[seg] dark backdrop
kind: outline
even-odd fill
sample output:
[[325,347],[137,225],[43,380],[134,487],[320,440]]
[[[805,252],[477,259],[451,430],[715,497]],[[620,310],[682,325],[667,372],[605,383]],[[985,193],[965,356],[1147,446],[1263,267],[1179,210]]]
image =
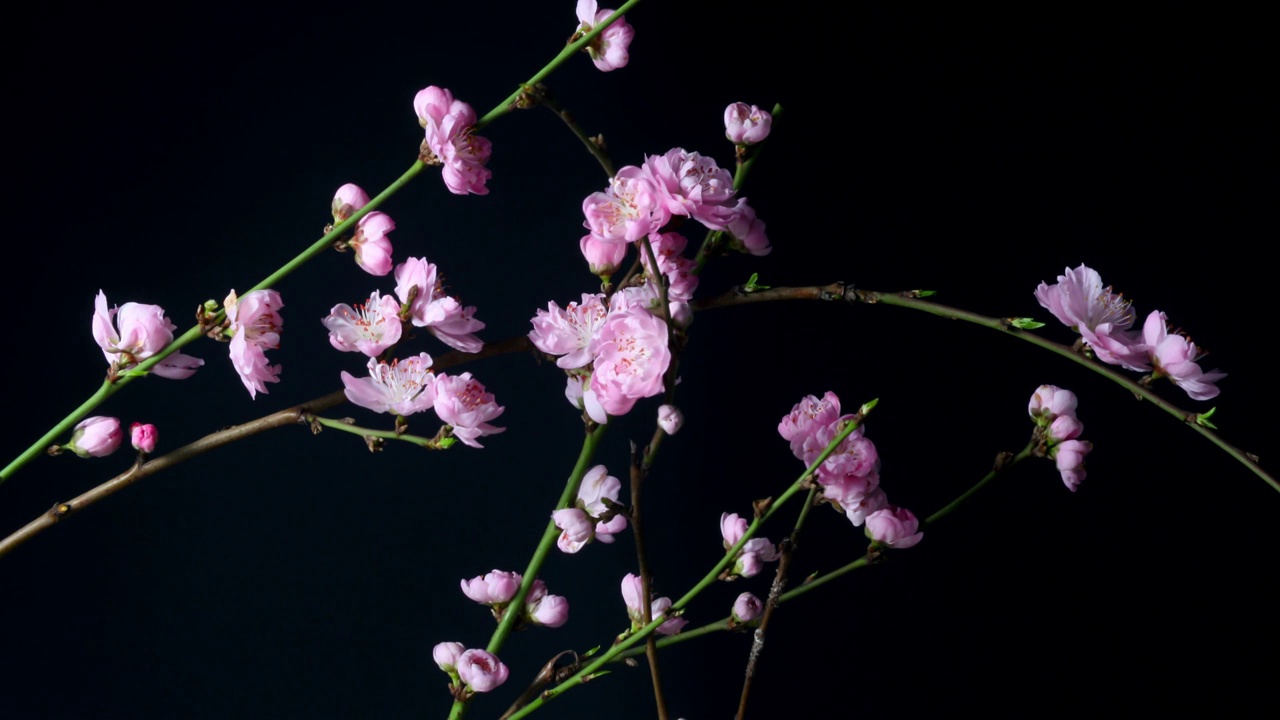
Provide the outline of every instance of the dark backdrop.
[[[1213,403],[1195,403],[1166,383],[1159,392],[1193,411],[1216,405],[1224,437],[1271,460],[1278,395],[1269,373],[1269,249],[1277,238],[1272,52],[1257,16],[823,9],[807,3],[650,3],[637,7],[631,65],[608,75],[576,57],[549,84],[591,133],[604,132],[618,166],[680,146],[731,161],[720,113],[733,100],[787,109],[745,192],[768,225],[773,255],[717,261],[703,276],[702,296],[759,274],[770,286],[848,281],[872,289],[934,288],[940,301],[997,316],[1032,315],[1050,321],[1046,337],[1072,339],[1032,298],[1036,284],[1084,261],[1146,312],[1161,308],[1230,373]],[[1033,716],[1066,707],[1240,711],[1273,699],[1279,496],[1255,476],[1169,417],[1073,364],[982,329],[893,308],[795,304],[704,312],[694,325],[679,395],[690,425],[664,447],[646,496],[658,590],[676,598],[718,558],[718,516],[778,491],[801,470],[774,427],[802,395],[834,390],[850,405],[881,398],[867,431],[879,446],[889,497],[925,516],[955,497],[1030,433],[1024,404],[1042,382],[1075,389],[1093,452],[1085,485],[1071,495],[1045,460],[1021,466],[885,565],[852,575],[779,611],[761,664],[752,717],[929,714],[966,709]],[[468,366],[505,404],[505,434],[442,454],[395,446],[371,456],[354,436],[275,430],[143,481],[0,558],[0,717],[444,717],[449,702],[429,650],[444,639],[484,646],[492,621],[456,589],[460,578],[524,566],[577,454],[581,423],[563,399],[561,373],[522,354]],[[42,3],[8,46],[7,314],[2,455],[12,457],[98,387],[105,364],[88,331],[95,295],[162,305],[183,329],[197,303],[252,285],[319,235],[333,190],[350,181],[376,192],[411,164],[421,136],[410,102],[422,86],[443,85],[484,112],[553,56],[575,25],[572,1],[531,5],[350,3],[291,12],[217,4],[170,11]],[[488,341],[524,334],[534,310],[594,288],[577,251],[583,196],[605,186],[602,172],[549,112],[508,116],[483,132],[494,144],[489,197],[452,197],[432,171],[390,200],[396,258],[426,255],[487,324]],[[158,424],[161,450],[339,388],[339,370],[360,371],[360,357],[331,351],[319,321],[331,306],[392,288],[329,252],[277,286],[284,298],[283,381],[252,402],[226,360],[226,347],[205,341],[188,349],[208,362],[191,380],[144,379],[112,399],[101,412]],[[550,560],[541,576],[573,605],[566,627],[517,634],[502,653],[513,679],[471,713],[494,718],[552,653],[604,643],[626,625],[617,583],[635,564],[627,537]],[[717,635],[662,655],[674,714],[694,720],[732,714],[749,639]],[[124,451],[108,459],[40,458],[0,489],[0,533],[128,467]],[[548,717],[653,717],[645,671],[624,669],[547,707]],[[860,532],[824,508],[810,520],[793,577],[843,564],[863,550]],[[647,401],[610,431],[598,459],[621,476],[629,441],[647,438],[656,403]],[[766,593],[764,577],[711,590],[687,614],[695,624],[720,618],[743,589]],[[336,411],[373,425],[382,419],[349,405]]]

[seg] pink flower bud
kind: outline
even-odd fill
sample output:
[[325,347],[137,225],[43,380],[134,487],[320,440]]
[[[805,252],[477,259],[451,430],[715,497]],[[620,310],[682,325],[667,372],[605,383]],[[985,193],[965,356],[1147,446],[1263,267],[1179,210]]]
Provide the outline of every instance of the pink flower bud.
[[457,660],[456,667],[460,680],[468,686],[475,692],[488,692],[502,685],[508,678],[509,670],[496,656],[482,649],[472,649],[464,651]]
[[140,452],[145,453],[151,453],[155,447],[157,439],[157,430],[153,424],[143,424],[135,422],[131,426],[131,441],[134,448]]
[[602,241],[594,235],[588,234],[581,239],[580,248],[592,274],[606,278],[614,273],[624,258],[628,247],[628,243],[615,243]]
[[1057,418],[1064,415],[1074,417],[1077,404],[1077,398],[1071,391],[1062,389],[1052,385],[1041,385],[1033,394],[1028,406],[1028,412],[1038,425],[1045,426],[1050,424]]
[[762,141],[770,134],[772,118],[771,114],[753,105],[749,106],[743,103],[733,103],[726,108],[724,118],[726,129],[726,136],[732,143],[751,145]]
[[669,435],[673,435],[677,433],[683,425],[684,421],[683,415],[679,409],[672,405],[663,405],[659,408],[658,415],[658,423],[665,433]]
[[566,598],[556,595],[546,595],[534,604],[527,607],[528,616],[533,623],[553,628],[562,626],[568,620],[569,606]]
[[1084,468],[1084,458],[1092,450],[1092,443],[1085,441],[1070,439],[1055,446],[1050,452],[1062,477],[1065,486],[1074,493],[1086,475]]
[[899,549],[909,548],[917,544],[923,538],[923,533],[917,532],[919,524],[917,519],[910,510],[890,505],[869,515],[866,517],[865,535],[877,543]]
[[76,425],[71,438],[64,448],[72,451],[81,457],[103,457],[115,452],[122,440],[120,421],[115,417],[95,416],[85,419]]
[[750,622],[760,615],[763,608],[762,601],[750,592],[743,592],[736,600],[732,609],[732,616],[735,622],[742,623]]
[[365,206],[369,201],[369,196],[357,185],[349,183],[339,188],[334,197],[331,204],[331,210],[335,223],[340,223]]
[[740,540],[747,530],[748,524],[745,518],[741,518],[736,514],[722,513],[722,517],[720,522],[723,544],[726,550],[730,548]]
[[1050,444],[1054,444],[1079,437],[1083,430],[1083,425],[1077,418],[1067,415],[1062,415],[1053,420],[1048,429],[1047,433],[1047,437]]
[[455,667],[459,658],[465,650],[464,646],[460,643],[456,642],[443,642],[436,645],[433,649],[433,659],[443,672],[452,673],[456,672]]
[[518,573],[495,570],[485,575],[461,581],[461,588],[465,595],[477,603],[491,605],[508,603],[512,599],[519,588],[523,577]]
[[561,551],[571,554],[576,553],[594,538],[595,522],[581,509],[573,507],[559,510],[552,513],[552,518],[556,526],[562,530],[557,540],[557,545]]

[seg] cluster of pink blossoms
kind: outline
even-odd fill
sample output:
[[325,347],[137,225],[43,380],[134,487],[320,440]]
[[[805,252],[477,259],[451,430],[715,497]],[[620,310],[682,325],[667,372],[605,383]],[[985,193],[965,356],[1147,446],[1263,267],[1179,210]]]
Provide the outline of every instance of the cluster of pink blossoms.
[[[922,533],[918,532],[918,521],[910,510],[889,505],[886,494],[879,486],[880,461],[874,444],[866,438],[861,425],[844,439],[815,470],[814,479],[823,490],[823,499],[845,515],[856,528],[866,524],[866,533],[874,542],[900,549],[911,547],[920,541]],[[828,392],[820,399],[812,395],[804,397],[781,422],[778,429],[781,436],[789,442],[793,454],[808,466],[812,465],[823,451],[843,430],[854,415],[841,415],[839,398],[832,392]]]
[[[346,245],[354,251],[357,264],[368,273],[382,277],[391,271],[393,248],[388,235],[396,226],[393,220],[383,212],[373,211],[361,217],[357,224],[353,238]],[[335,223],[340,223],[368,204],[370,199],[365,191],[357,185],[349,183],[340,187],[333,198],[331,208]]]
[[509,675],[509,669],[498,657],[482,649],[467,649],[460,642],[442,642],[433,647],[433,659],[441,669],[450,676],[453,686],[461,692],[464,699],[471,693],[489,692],[505,683]]
[[[624,18],[619,18],[590,42],[585,49],[599,70],[608,72],[625,66],[629,60],[628,48],[634,36],[634,31]],[[614,13],[614,9],[598,9],[597,0],[578,0],[575,12],[580,24],[570,42],[588,33]]]
[[1033,394],[1028,405],[1028,412],[1042,437],[1044,450],[1050,458],[1054,460],[1065,486],[1074,493],[1086,475],[1084,464],[1085,456],[1093,449],[1090,442],[1077,439],[1083,433],[1083,424],[1076,418],[1077,397],[1070,391],[1051,385],[1041,385]]
[[626,290],[615,293],[606,306],[604,294],[583,294],[581,303],[570,303],[564,310],[552,301],[546,311],[539,310],[531,321],[534,329],[528,334],[534,345],[545,353],[561,356],[556,365],[570,372],[566,392],[570,403],[586,412],[596,423],[606,423],[609,415],[620,416],[630,411],[637,400],[659,394],[663,389],[663,377],[671,362],[666,321],[651,312],[657,297],[647,285],[632,292]]
[[[520,573],[496,570],[484,575],[461,581],[461,589],[466,596],[476,602],[490,607],[495,618],[500,620],[520,587],[523,578]],[[524,601],[522,620],[537,625],[555,628],[567,623],[569,608],[568,600],[561,596],[549,594],[545,583],[540,579],[535,579],[531,588]]]
[[443,166],[442,175],[447,188],[455,194],[463,195],[470,194],[484,195],[488,193],[486,184],[493,174],[485,166],[491,155],[492,146],[490,141],[472,133],[478,118],[470,105],[454,98],[449,90],[430,85],[416,95],[413,104],[420,123],[425,132],[421,155],[424,162]]
[[606,191],[593,193],[583,201],[584,225],[591,233],[582,242],[585,254],[588,246],[595,248],[597,261],[601,246],[631,243],[647,237],[654,243],[674,217],[694,219],[709,229],[729,232],[736,249],[758,256],[767,255],[771,250],[763,225],[744,198],[736,198],[732,174],[718,166],[714,159],[677,147],[660,156],[646,156],[643,166],[628,166],[618,170]]
[[[779,549],[766,538],[754,538],[747,540],[735,558],[734,564],[725,574],[724,578],[730,580],[740,577],[753,577],[763,569],[763,563],[776,561],[780,556]],[[720,524],[723,545],[726,551],[729,550],[741,540],[748,528],[748,521],[736,514],[722,513]]]
[[[624,578],[621,584],[621,591],[633,629],[638,630],[644,626],[643,597],[643,589],[642,580],[639,576],[628,573]],[[656,630],[657,634],[668,635],[677,634],[689,621],[679,617],[671,617],[660,624]],[[653,620],[657,620],[664,616],[670,609],[673,603],[668,596],[652,599],[650,607],[650,614]]]
[[1220,394],[1214,383],[1227,375],[1217,370],[1204,372],[1197,362],[1205,355],[1183,334],[1169,332],[1166,314],[1157,310],[1148,315],[1141,331],[1130,330],[1136,321],[1130,302],[1103,285],[1099,273],[1083,264],[1073,270],[1068,267],[1053,286],[1042,282],[1035,291],[1036,299],[1061,322],[1080,333],[1083,341],[1099,360],[1138,372],[1152,372],[1152,379],[1167,377],[1195,400],[1208,400]]
[[627,528],[627,517],[615,509],[621,487],[620,479],[608,474],[604,465],[597,465],[588,471],[583,478],[574,506],[552,512],[553,521],[562,531],[556,543],[561,551],[571,554],[576,553],[593,540],[598,540],[606,544],[614,542],[614,535]]

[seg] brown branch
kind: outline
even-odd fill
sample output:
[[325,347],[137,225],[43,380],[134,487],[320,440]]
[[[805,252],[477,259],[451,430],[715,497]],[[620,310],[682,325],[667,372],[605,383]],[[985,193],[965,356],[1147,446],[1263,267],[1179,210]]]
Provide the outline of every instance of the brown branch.
[[[652,622],[652,575],[648,563],[643,538],[640,505],[641,487],[652,463],[652,457],[648,455],[642,457],[633,443],[630,473],[631,487],[631,502],[630,519],[634,536],[642,588],[641,607],[645,626]],[[669,716],[660,677],[655,634],[650,634],[646,641],[646,656],[649,663],[655,701],[659,720],[668,720]],[[651,443],[651,448],[655,450],[665,432],[660,427],[655,429],[654,438]]]
[[743,720],[749,695],[751,685],[759,658],[764,646],[766,630],[776,608],[780,603],[780,597],[786,586],[786,578],[791,560],[796,548],[799,533],[809,510],[813,505],[817,487],[812,487],[798,517],[792,533],[781,541],[779,563],[759,625],[753,633],[753,639],[745,674],[736,720]]
[[[50,509],[7,537],[0,541],[0,558],[26,541],[77,511],[92,505],[149,476],[209,451],[268,430],[301,423],[308,414],[321,412],[346,402],[345,391],[336,391],[287,409],[213,433],[160,457],[135,465],[127,471],[101,484],[70,500],[56,504]],[[469,354],[452,351],[436,359],[432,369],[442,370],[468,361],[527,350],[533,347],[527,337],[520,336],[495,343],[488,343],[479,353]]]

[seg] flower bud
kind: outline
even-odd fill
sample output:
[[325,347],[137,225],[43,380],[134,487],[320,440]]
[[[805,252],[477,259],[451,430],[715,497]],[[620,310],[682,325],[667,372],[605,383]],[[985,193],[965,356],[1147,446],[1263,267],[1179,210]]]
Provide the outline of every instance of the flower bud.
[[157,430],[153,424],[145,424],[134,422],[131,426],[131,441],[134,448],[140,452],[145,453],[149,453],[153,452],[157,441]]
[[683,415],[679,409],[673,405],[664,404],[659,408],[658,415],[658,423],[665,433],[669,435],[673,435],[677,433],[683,425],[684,421]]
[[456,665],[459,658],[465,650],[464,646],[460,643],[456,642],[443,642],[436,645],[433,649],[432,655],[435,662],[444,672],[452,674],[456,672]]
[[1052,385],[1041,385],[1033,394],[1028,406],[1028,412],[1037,425],[1047,426],[1060,416],[1069,416],[1074,417],[1077,404],[1077,398],[1071,391],[1062,389]]
[[763,607],[762,601],[750,592],[743,592],[736,600],[733,606],[732,613],[733,620],[738,623],[746,623],[751,621],[760,615]]
[[770,132],[772,120],[771,114],[753,105],[749,106],[743,103],[733,103],[726,108],[724,115],[727,139],[736,144],[744,144],[748,145],[758,143],[766,139]]
[[340,223],[365,206],[370,199],[365,191],[355,184],[348,183],[339,188],[334,197],[331,204],[331,210],[335,223]]
[[911,548],[922,539],[923,533],[917,532],[919,524],[917,518],[910,510],[893,506],[888,506],[867,516],[865,523],[865,533],[873,542],[899,549]]
[[563,625],[568,620],[569,606],[566,598],[556,595],[545,595],[535,604],[528,606],[527,610],[530,621],[536,624],[554,628]]
[[120,421],[115,417],[95,416],[85,419],[76,425],[71,438],[64,448],[72,451],[81,457],[103,457],[115,452],[122,440]]

